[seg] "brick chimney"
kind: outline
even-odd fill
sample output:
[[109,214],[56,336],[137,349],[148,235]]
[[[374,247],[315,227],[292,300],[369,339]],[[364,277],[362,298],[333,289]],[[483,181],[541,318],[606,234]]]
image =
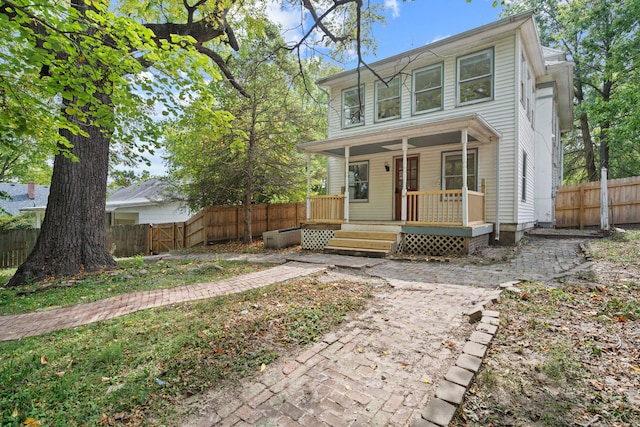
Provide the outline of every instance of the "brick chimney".
[[28,184],[28,195],[29,199],[34,200],[35,198],[35,185],[34,181],[30,181]]

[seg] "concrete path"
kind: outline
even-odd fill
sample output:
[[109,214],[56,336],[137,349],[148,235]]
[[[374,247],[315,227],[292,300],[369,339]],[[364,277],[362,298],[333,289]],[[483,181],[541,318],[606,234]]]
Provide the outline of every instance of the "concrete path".
[[433,397],[473,331],[465,312],[494,293],[500,283],[517,280],[546,281],[590,267],[581,251],[580,240],[562,239],[558,240],[530,239],[509,261],[486,264],[478,262],[422,262],[347,257],[314,253],[236,254],[220,254],[221,258],[268,262],[280,265],[268,270],[221,281],[178,288],[134,293],[87,304],[36,313],[0,317],[0,340],[10,340],[103,320],[148,308],[237,292],[320,272],[319,280],[370,280],[374,285],[373,297],[365,312],[348,319],[333,332],[300,353],[286,355],[268,366],[258,377],[224,389],[215,389],[191,402],[191,417],[180,424],[199,426],[227,425],[242,426],[412,426],[433,425],[420,418],[425,406]]

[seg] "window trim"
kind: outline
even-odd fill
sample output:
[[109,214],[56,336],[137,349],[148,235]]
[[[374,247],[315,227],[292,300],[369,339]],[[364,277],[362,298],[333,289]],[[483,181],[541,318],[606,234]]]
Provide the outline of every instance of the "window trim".
[[[494,100],[495,84],[495,50],[493,46],[489,48],[485,49],[461,56],[456,58],[456,104],[458,107],[476,104],[477,103],[485,102]],[[460,73],[461,69],[460,62],[465,59],[475,56],[482,55],[489,52],[490,56],[490,61],[491,69],[490,74],[480,76],[476,76],[471,79],[464,80],[465,82],[470,81],[488,76],[490,76],[491,86],[491,90],[489,96],[480,99],[476,99],[469,101],[462,102],[460,98],[461,93],[460,88],[461,83],[465,83],[460,80]]]
[[403,83],[401,74],[399,74],[386,83],[390,83],[397,79],[399,80],[398,87],[398,95],[390,98],[385,98],[384,100],[398,99],[398,115],[382,118],[378,118],[378,105],[380,100],[378,98],[378,89],[379,85],[384,85],[385,83],[379,80],[376,80],[374,86],[374,123],[383,122],[400,118],[402,117],[402,85]]
[[341,93],[341,128],[343,129],[361,126],[365,125],[365,85],[361,83],[360,87],[361,101],[360,107],[361,115],[361,121],[357,123],[351,124],[346,124],[345,109],[345,95],[350,92],[354,91],[358,92],[358,86],[354,86],[349,88],[343,89]]
[[[366,164],[367,166],[367,181],[362,180],[356,181],[360,183],[367,182],[367,199],[358,199],[349,197],[349,202],[362,203],[369,203],[370,179],[370,166],[368,160],[357,161],[349,162],[348,167],[350,173],[351,171],[351,166]],[[346,187],[348,192],[350,186],[348,182]],[[354,180],[354,184],[357,183]]]
[[[443,110],[444,96],[444,62],[439,62],[441,63],[434,64],[414,70],[412,74],[412,87],[411,91],[412,101],[412,115],[426,114],[432,112],[441,111]],[[440,86],[423,90],[419,92],[416,92],[416,75],[422,72],[424,72],[435,68],[439,68],[440,72]],[[440,106],[437,108],[427,109],[419,111],[416,110],[416,94],[432,90],[440,88]]]
[[[441,152],[441,173],[440,171],[441,190],[446,190],[445,168],[446,160],[448,156],[458,155],[462,156],[462,150],[453,150],[451,151],[445,151]],[[473,155],[473,161],[475,173],[474,172],[475,184],[475,188],[468,188],[469,191],[478,191],[478,148],[467,149],[467,156]]]

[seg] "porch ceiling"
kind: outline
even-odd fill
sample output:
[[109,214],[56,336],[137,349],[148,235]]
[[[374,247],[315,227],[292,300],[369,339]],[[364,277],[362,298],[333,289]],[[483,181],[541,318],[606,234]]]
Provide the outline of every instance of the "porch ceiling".
[[489,143],[499,138],[500,134],[478,114],[474,114],[448,119],[409,124],[399,127],[376,130],[362,131],[349,136],[309,142],[297,145],[299,149],[305,152],[341,157],[345,156],[345,147],[350,147],[350,156],[358,156],[384,152],[400,152],[403,138],[407,138],[409,149],[461,143],[461,131],[467,128],[468,142]]

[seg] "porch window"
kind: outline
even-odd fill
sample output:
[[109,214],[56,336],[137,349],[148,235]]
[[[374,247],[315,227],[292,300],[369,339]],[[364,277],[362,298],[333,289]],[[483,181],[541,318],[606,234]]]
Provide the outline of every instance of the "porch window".
[[458,83],[457,100],[458,105],[462,105],[485,101],[493,98],[493,49],[488,49],[483,51],[458,58],[457,63],[457,79]]
[[400,98],[401,80],[400,76],[397,76],[386,84],[380,81],[376,81],[375,85],[376,109],[376,121],[379,121],[396,118],[400,117],[400,110],[401,102]]
[[442,110],[442,88],[443,64],[439,64],[415,71],[413,77],[413,113],[419,113]]
[[365,161],[366,162],[349,163],[349,197],[350,201],[368,201],[368,169],[369,163]]
[[364,84],[359,87],[356,87],[344,90],[342,94],[343,115],[342,119],[343,127],[350,127],[364,124]]
[[[456,190],[462,188],[463,180],[463,176],[462,151],[444,152],[442,155],[442,190]],[[467,181],[468,189],[472,191],[477,191],[477,150],[467,150]]]

